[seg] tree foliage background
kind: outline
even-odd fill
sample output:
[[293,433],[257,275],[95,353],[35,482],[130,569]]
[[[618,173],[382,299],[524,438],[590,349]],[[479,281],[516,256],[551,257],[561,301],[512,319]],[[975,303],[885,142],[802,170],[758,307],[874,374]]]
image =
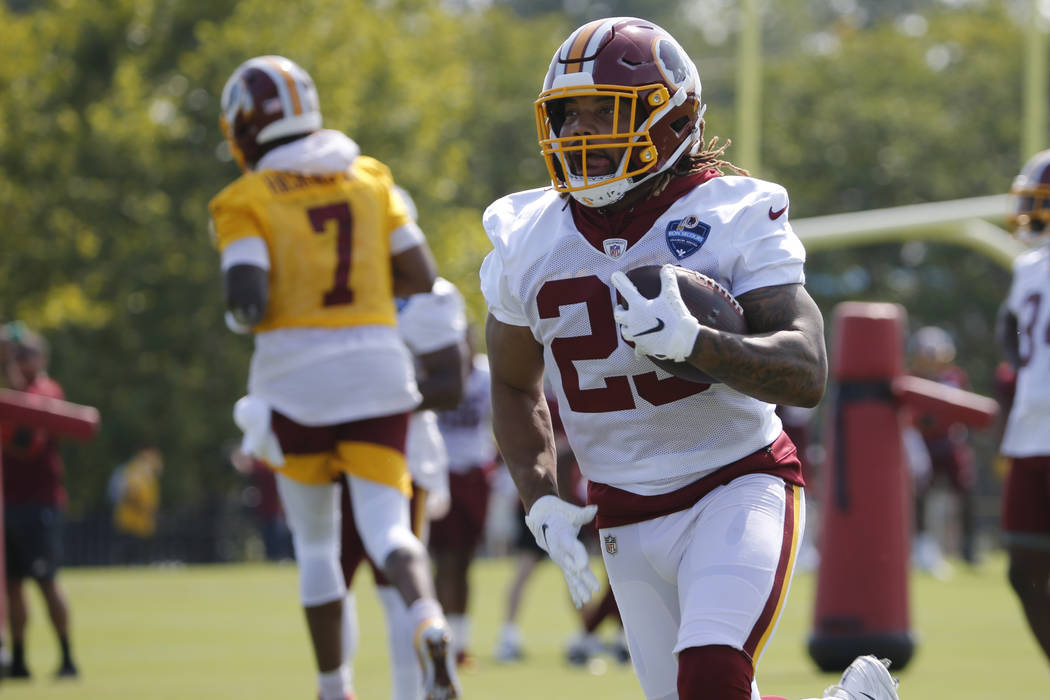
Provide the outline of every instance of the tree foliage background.
[[[0,14],[0,322],[18,318],[41,330],[52,343],[52,371],[73,401],[97,405],[104,425],[95,442],[66,446],[73,515],[101,504],[110,470],[143,444],[159,444],[167,459],[162,496],[167,504],[194,502],[227,488],[234,478],[223,451],[236,434],[229,409],[244,390],[251,340],[229,334],[222,322],[221,279],[207,233],[207,201],[237,174],[217,127],[218,94],[231,71],[247,57],[271,52],[288,56],[307,69],[317,82],[327,127],[344,130],[391,169],[414,198],[443,273],[466,293],[473,321],[484,321],[476,271],[487,248],[479,217],[486,204],[506,192],[545,184],[545,172],[537,153],[532,105],[553,51],[579,22],[609,14],[647,15],[670,29],[698,61],[708,105],[707,135],[732,136],[737,8],[730,0],[679,2],[309,0],[301,3],[155,0],[6,0]],[[1005,192],[1020,163],[1021,49],[1027,3],[786,0],[761,4],[763,32],[762,168],[753,174],[785,184],[791,194],[793,218]],[[913,326],[935,322],[952,332],[977,389],[988,392],[996,354],[989,340],[995,309],[1007,288],[1008,272],[972,253],[944,246],[909,243],[819,253],[809,260],[810,287],[826,314],[842,299],[895,300],[907,305]]]

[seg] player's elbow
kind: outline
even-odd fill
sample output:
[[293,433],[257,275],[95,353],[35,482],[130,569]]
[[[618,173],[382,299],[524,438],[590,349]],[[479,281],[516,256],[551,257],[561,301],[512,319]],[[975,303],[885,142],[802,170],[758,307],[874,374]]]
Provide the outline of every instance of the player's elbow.
[[798,399],[793,405],[804,408],[813,408],[817,406],[823,398],[824,393],[824,385],[814,386],[799,394]]
[[250,327],[259,323],[265,315],[268,303],[268,271],[253,265],[235,265],[227,270],[224,277],[227,309],[238,324]]
[[424,398],[424,403],[430,408],[440,411],[447,411],[456,409],[462,400],[463,396],[462,384],[455,382],[449,382]]
[[426,293],[431,291],[437,276],[437,266],[427,245],[421,244],[399,253],[392,258],[394,293],[396,297],[405,297],[421,293]]
[[805,408],[812,408],[818,405],[822,399],[825,393],[827,382],[827,367],[825,362],[811,371],[805,381],[800,382],[797,398],[793,405]]

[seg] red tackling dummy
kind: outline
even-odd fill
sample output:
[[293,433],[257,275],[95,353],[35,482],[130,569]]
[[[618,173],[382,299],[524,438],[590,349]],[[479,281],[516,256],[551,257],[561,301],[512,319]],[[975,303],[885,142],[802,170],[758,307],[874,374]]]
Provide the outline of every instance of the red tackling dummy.
[[871,654],[892,659],[894,669],[904,669],[913,654],[915,641],[910,630],[908,598],[908,562],[912,526],[910,483],[901,437],[902,411],[912,408],[950,422],[962,422],[975,427],[989,427],[999,411],[994,399],[904,374],[903,339],[908,325],[905,309],[897,304],[845,302],[834,309],[830,355],[832,388],[828,395],[826,442],[828,459],[824,475],[819,564],[813,631],[809,641],[809,653],[823,671],[844,670],[858,655]]
[[96,433],[100,424],[100,415],[96,408],[38,395],[4,389],[0,389],[0,424],[32,426],[60,436],[85,441],[91,439]]

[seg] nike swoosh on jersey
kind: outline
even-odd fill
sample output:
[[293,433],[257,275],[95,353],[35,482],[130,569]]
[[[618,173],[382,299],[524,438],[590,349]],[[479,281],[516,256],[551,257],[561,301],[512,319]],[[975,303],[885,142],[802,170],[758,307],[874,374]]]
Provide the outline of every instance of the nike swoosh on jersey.
[[661,319],[657,319],[657,324],[653,327],[647,330],[635,334],[635,337],[639,336],[653,333],[658,332],[663,329],[665,324]]
[[548,524],[544,523],[541,528],[541,531],[543,535],[544,543],[545,545],[547,542],[546,533],[548,528]]
[[768,213],[770,220],[775,220],[781,216],[788,208],[786,204],[784,207],[778,210],[774,210],[771,206]]

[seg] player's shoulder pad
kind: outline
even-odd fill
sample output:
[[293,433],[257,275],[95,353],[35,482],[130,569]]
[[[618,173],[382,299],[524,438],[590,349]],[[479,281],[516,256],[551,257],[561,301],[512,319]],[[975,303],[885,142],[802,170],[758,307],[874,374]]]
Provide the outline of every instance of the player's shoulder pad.
[[487,207],[483,215],[483,227],[496,248],[505,248],[510,246],[516,238],[521,238],[523,232],[528,230],[529,224],[544,214],[552,203],[561,202],[556,192],[550,187],[527,190],[507,195],[495,201]]
[[352,171],[359,174],[363,174],[382,182],[388,186],[393,187],[394,181],[391,171],[388,166],[373,157],[364,155],[358,155],[350,166]]
[[217,211],[224,208],[233,208],[249,204],[265,194],[266,187],[264,179],[259,173],[251,172],[242,175],[237,179],[225,187],[209,201],[209,209],[213,215]]
[[720,199],[739,202],[742,209],[757,206],[767,214],[766,207],[776,216],[769,217],[774,219],[786,214],[789,201],[787,190],[782,186],[776,183],[752,177],[731,175],[714,178],[703,185],[708,188]]

